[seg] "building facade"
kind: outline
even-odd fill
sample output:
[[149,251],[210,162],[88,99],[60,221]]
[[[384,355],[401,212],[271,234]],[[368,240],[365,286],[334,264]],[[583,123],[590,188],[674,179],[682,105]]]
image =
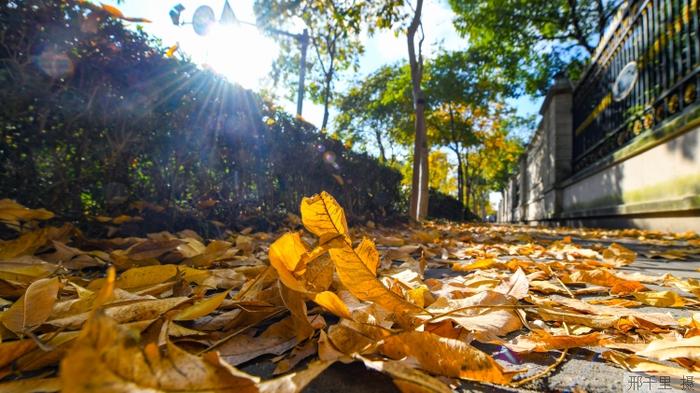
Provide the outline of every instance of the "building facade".
[[540,110],[542,120],[520,160],[519,166],[505,189],[499,211],[499,221],[513,223],[626,227],[679,231],[692,230],[700,232],[700,100],[698,96],[698,74],[700,70],[700,23],[697,0],[629,0],[623,4],[592,58],[591,64],[575,87],[566,78],[558,78],[549,91]]

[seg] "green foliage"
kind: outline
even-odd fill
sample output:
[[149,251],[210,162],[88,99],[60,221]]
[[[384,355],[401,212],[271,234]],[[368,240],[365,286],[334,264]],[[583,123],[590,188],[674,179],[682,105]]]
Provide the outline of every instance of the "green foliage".
[[[313,102],[324,105],[324,118],[321,128],[325,130],[329,117],[329,107],[335,93],[334,85],[339,74],[350,69],[357,70],[359,56],[364,50],[359,38],[363,22],[363,4],[353,0],[311,0],[299,1],[277,0],[256,0],[254,5],[259,25],[275,28],[287,28],[296,20],[301,20],[311,36],[307,61],[309,65],[308,81],[306,88]],[[280,54],[274,65],[273,74],[276,83],[284,83],[294,97],[298,88],[297,82],[300,57],[297,41],[283,39]]]
[[409,70],[407,64],[385,65],[353,86],[339,99],[337,104],[339,113],[335,119],[335,134],[337,138],[348,141],[361,150],[365,150],[370,146],[377,149],[381,160],[388,161],[386,149],[396,144],[406,146],[411,143],[414,117],[412,105]]
[[126,210],[131,202],[144,200],[167,208],[165,227],[187,227],[191,222],[183,218],[219,220],[238,225],[295,210],[302,196],[326,190],[338,196],[350,214],[354,212],[379,216],[395,213],[400,203],[400,174],[363,154],[348,151],[341,143],[318,133],[313,127],[290,116],[254,94],[188,62],[165,58],[165,51],[143,32],[126,30],[121,22],[83,6],[57,1],[21,1],[0,5],[0,102],[0,194],[31,206],[47,206],[65,218],[77,218],[85,214],[117,214]]
[[614,0],[448,0],[457,16],[454,22],[458,31],[468,38],[472,49],[479,52],[491,66],[501,69],[507,80],[531,94],[544,91],[556,73],[566,70],[572,79],[576,78],[595,48],[607,25],[621,1]]

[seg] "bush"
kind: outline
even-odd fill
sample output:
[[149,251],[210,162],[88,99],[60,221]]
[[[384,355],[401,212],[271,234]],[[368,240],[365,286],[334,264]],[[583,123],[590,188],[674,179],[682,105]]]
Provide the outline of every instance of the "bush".
[[362,214],[376,220],[396,214],[401,200],[399,190],[400,174],[365,155],[351,152],[310,125],[281,111],[252,92],[229,83],[210,71],[200,70],[191,62],[166,58],[158,42],[139,30],[131,31],[93,6],[62,1],[17,1],[0,3],[0,102],[0,197],[9,197],[29,206],[50,208],[65,219],[77,220],[85,215],[115,215],[136,207],[150,206],[155,218],[151,230],[191,227],[194,223],[215,219],[234,226],[254,224],[262,227],[283,217],[287,211],[297,212],[300,197],[325,190],[335,194],[350,216]]
[[480,217],[465,207],[453,196],[440,192],[434,189],[430,189],[428,214],[429,218],[440,219],[445,219],[453,221],[481,221]]

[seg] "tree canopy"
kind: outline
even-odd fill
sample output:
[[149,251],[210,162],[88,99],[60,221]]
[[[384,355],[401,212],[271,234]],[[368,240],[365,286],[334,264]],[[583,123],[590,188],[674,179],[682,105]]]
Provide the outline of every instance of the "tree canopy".
[[491,67],[500,68],[513,84],[531,94],[544,92],[555,74],[564,71],[568,72],[570,78],[576,79],[604,33],[605,30],[622,0],[448,0],[456,15],[454,23],[458,31],[469,40],[470,46],[481,53],[489,62]]

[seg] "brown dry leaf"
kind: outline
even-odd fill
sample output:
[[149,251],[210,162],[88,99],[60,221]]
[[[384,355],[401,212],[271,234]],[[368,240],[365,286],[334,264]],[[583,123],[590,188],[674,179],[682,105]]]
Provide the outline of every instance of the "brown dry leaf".
[[373,361],[360,356],[356,356],[364,363],[366,367],[371,369],[391,375],[394,382],[401,392],[444,393],[449,393],[453,391],[441,381],[422,372],[397,361]]
[[0,260],[8,259],[18,257],[24,255],[30,255],[46,244],[48,240],[47,235],[47,228],[43,228],[35,231],[25,233],[13,240],[0,240]]
[[603,251],[602,255],[604,261],[618,267],[624,266],[630,264],[635,261],[636,257],[636,253],[629,249],[616,243],[612,243],[608,248]]
[[435,301],[427,310],[436,316],[430,320],[435,323],[447,320],[451,320],[463,327],[468,331],[475,333],[476,339],[483,342],[493,341],[495,337],[503,336],[522,327],[521,320],[513,310],[511,301],[503,294],[492,291],[483,291],[469,297],[461,299],[449,299],[442,297]]
[[488,355],[461,341],[444,338],[428,332],[405,332],[385,338],[379,349],[381,353],[393,359],[402,359],[409,357],[415,361],[420,368],[432,373],[445,376],[499,384],[509,384],[514,374],[506,371]]
[[533,330],[531,336],[519,336],[506,344],[508,348],[516,352],[546,352],[554,350],[559,350],[590,346],[597,346],[601,338],[601,334],[597,332],[581,335],[553,335],[543,330]]
[[510,276],[508,283],[504,282],[494,289],[495,292],[500,292],[507,296],[510,296],[516,299],[521,299],[527,296],[529,289],[529,283],[528,279],[522,269],[518,268],[516,272]]
[[302,341],[310,337],[314,333],[314,329],[307,319],[307,309],[304,294],[291,289],[280,283],[279,286],[279,291],[285,306],[287,307],[292,315],[292,318],[294,322],[294,331],[298,340]]
[[1,369],[13,362],[23,355],[36,348],[36,341],[29,339],[24,339],[20,340],[10,341],[0,343],[0,369]]
[[262,382],[259,387],[261,393],[299,393],[312,381],[334,362],[314,361],[309,364],[306,369],[270,380]]
[[60,375],[63,391],[72,393],[89,392],[169,392],[194,391],[227,392],[234,390],[241,392],[257,392],[258,378],[244,373],[224,363],[215,352],[207,353],[201,357],[189,354],[168,341],[165,354],[153,343],[148,343],[142,349],[133,338],[113,321],[99,312],[86,325],[72,348],[60,363]]
[[150,23],[151,21],[145,18],[139,18],[127,17],[117,8],[113,6],[105,4],[101,4],[101,8],[110,15],[117,19],[121,19],[126,21],[135,22],[146,23]]
[[50,315],[57,298],[59,287],[59,283],[58,278],[47,278],[36,281],[29,286],[26,291],[7,311],[2,314],[2,323],[10,330],[17,334],[21,334],[33,330],[46,321]]
[[612,295],[613,294],[623,295],[646,290],[647,288],[639,282],[621,279],[617,277],[610,271],[603,269],[596,269],[587,271],[581,270],[576,271],[570,275],[570,282],[584,282],[610,287]]
[[54,273],[60,266],[45,262],[37,257],[25,255],[20,257],[8,259],[0,262],[0,279],[29,284],[38,279],[47,277]]
[[37,220],[47,220],[54,217],[53,213],[45,209],[30,209],[10,199],[0,199],[0,222],[16,225],[22,222]]
[[[142,300],[134,302],[124,302],[124,304],[108,304],[104,311],[106,315],[119,323],[123,323],[156,319],[168,311],[188,301],[188,297],[175,297],[171,298]],[[84,312],[84,313],[47,321],[46,323],[53,326],[69,329],[79,329],[90,316],[91,312]]]
[[659,360],[666,360],[680,358],[684,358],[696,361],[700,361],[700,336],[694,336],[696,337],[684,338],[675,341],[669,340],[659,340],[653,341],[644,349],[636,354],[636,355],[652,358]]
[[615,326],[615,325],[619,318],[618,316],[605,316],[591,315],[559,311],[551,309],[539,308],[535,311],[546,321],[554,321],[565,322],[568,324],[574,324],[587,326],[598,329],[606,329]]
[[248,334],[244,334],[235,336],[218,347],[217,348],[223,359],[230,364],[235,366],[266,354],[272,354],[279,355],[294,347],[298,342],[295,336],[294,323],[293,318],[289,317],[271,325],[260,335],[255,337]]
[[57,392],[62,390],[61,382],[59,378],[44,378],[40,379],[26,379],[0,383],[0,391],[4,393],[40,393]]
[[660,375],[664,375],[680,377],[692,376],[695,378],[700,378],[700,373],[689,371],[683,368],[672,366],[651,360],[649,360],[633,354],[626,354],[616,351],[605,351],[601,356],[605,359],[611,362],[619,365],[632,372],[645,372]]

